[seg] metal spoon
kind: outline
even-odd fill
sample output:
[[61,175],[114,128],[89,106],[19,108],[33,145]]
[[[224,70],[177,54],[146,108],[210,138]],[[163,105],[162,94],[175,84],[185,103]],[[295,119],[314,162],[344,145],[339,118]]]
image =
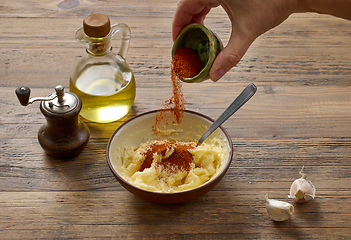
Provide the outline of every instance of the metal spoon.
[[258,88],[254,85],[256,84],[250,83],[240,94],[230,105],[207,130],[201,137],[198,142],[197,144],[198,146],[202,144],[207,137],[209,136],[223,123],[231,116],[242,106],[256,93],[257,89]]

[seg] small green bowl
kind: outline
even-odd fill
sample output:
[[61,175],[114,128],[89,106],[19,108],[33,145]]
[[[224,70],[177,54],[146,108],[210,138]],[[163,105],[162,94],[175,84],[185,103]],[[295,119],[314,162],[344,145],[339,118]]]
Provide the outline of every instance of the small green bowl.
[[185,27],[179,34],[174,42],[172,50],[172,58],[177,48],[182,47],[190,48],[196,52],[204,66],[202,70],[199,74],[192,78],[182,78],[181,80],[188,83],[201,82],[209,79],[209,72],[216,57],[223,48],[223,44],[217,35],[209,29],[204,26],[204,25],[196,23],[192,23]]

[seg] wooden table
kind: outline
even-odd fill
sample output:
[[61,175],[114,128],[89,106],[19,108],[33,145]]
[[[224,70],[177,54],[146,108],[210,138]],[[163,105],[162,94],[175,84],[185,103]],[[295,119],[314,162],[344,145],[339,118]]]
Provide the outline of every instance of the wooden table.
[[[0,89],[0,239],[60,238],[203,239],[343,239],[351,238],[351,66],[351,22],[323,15],[311,14],[297,14],[290,17],[286,22],[257,39],[240,63],[216,83],[209,81],[198,84],[182,84],[188,108],[216,119],[248,83],[254,82],[258,87],[258,92],[248,103],[223,125],[232,137],[234,148],[233,161],[225,177],[212,191],[193,201],[175,205],[159,205],[142,200],[125,190],[114,178],[106,162],[106,145],[113,132],[126,120],[140,113],[159,108],[171,94],[170,63],[172,18],[177,4],[177,0],[129,0],[107,1],[68,0],[64,1],[36,0],[20,1],[2,0],[0,4]],[[61,84],[68,89],[69,77],[74,65],[85,53],[84,47],[74,40],[75,31],[82,26],[82,18],[93,12],[102,12],[110,16],[112,23],[125,22],[132,30],[132,40],[127,60],[136,75],[137,95],[133,108],[126,118],[110,124],[87,123],[91,133],[90,141],[81,155],[69,161],[57,160],[45,154],[37,141],[37,132],[45,120],[39,109],[39,103],[22,108],[13,92],[18,86],[27,85],[32,89],[32,96],[44,96],[54,91],[56,85]],[[290,185],[298,176],[302,166],[317,190],[316,199],[304,204],[295,204],[288,197]],[[272,198],[293,203],[296,213],[286,222],[274,222],[267,215],[264,202],[266,192]],[[229,40],[230,23],[222,8],[211,10],[205,24],[217,33],[225,44]],[[120,43],[117,37],[113,42],[118,49]]]

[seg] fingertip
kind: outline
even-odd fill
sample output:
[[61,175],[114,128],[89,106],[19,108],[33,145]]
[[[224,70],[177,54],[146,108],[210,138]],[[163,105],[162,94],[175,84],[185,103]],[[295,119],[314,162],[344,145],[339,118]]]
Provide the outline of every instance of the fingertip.
[[217,82],[220,78],[224,77],[223,76],[228,70],[225,69],[226,66],[223,63],[223,59],[224,53],[223,55],[224,50],[222,50],[217,56],[213,63],[213,64],[210,70],[210,77],[212,81]]
[[221,78],[231,69],[238,64],[241,59],[242,55],[238,54],[236,50],[235,49],[231,50],[227,47],[222,50],[217,56],[212,66],[210,73],[210,77],[213,81],[217,81]]
[[221,68],[220,68],[216,70],[215,69],[211,75],[210,73],[210,77],[212,81],[216,82],[227,72]]

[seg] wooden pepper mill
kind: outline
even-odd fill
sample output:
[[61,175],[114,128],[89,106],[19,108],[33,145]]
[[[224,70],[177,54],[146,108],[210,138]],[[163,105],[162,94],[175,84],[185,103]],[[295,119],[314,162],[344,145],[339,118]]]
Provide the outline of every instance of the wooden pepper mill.
[[35,98],[29,99],[30,93],[30,88],[26,87],[20,87],[16,89],[16,94],[22,106],[25,106],[36,101],[41,101],[40,109],[46,119],[47,123],[40,128],[38,134],[38,139],[41,146],[48,154],[56,158],[63,159],[67,159],[72,158],[80,154],[88,143],[90,135],[90,131],[84,122],[79,119],[79,113],[82,107],[82,103],[79,97],[73,93],[67,92],[65,94],[63,86],[59,85],[55,87],[55,92],[43,98]]

